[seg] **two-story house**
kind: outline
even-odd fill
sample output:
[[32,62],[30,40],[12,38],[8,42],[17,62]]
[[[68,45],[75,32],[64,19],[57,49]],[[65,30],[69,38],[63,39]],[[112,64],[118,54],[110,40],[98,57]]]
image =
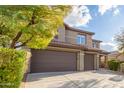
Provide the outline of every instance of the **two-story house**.
[[71,27],[66,24],[64,24],[64,27],[60,27],[58,30],[58,35],[56,36],[55,37],[49,45],[47,49],[43,50],[39,50],[33,49],[31,51],[32,55],[31,59],[30,70],[31,73],[43,72],[47,72],[64,71],[82,71],[98,69],[100,66],[100,60],[101,56],[103,56],[105,57],[105,61],[107,60],[107,56],[108,52],[106,52],[100,49],[100,42],[102,41],[98,40],[92,39],[92,36],[96,33],[86,31]]

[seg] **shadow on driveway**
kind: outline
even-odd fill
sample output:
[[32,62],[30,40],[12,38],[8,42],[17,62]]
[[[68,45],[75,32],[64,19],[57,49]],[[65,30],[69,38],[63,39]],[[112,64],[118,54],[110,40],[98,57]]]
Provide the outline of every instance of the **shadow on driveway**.
[[26,81],[27,82],[37,81],[42,79],[45,78],[52,77],[61,76],[69,74],[79,73],[81,72],[72,71],[69,71],[65,72],[52,72],[38,73],[32,73],[28,74]]
[[118,75],[117,76],[111,77],[109,80],[116,82],[120,82],[124,80],[124,76],[120,75],[122,76]]
[[100,87],[98,88],[105,88],[120,87],[124,87],[124,74],[115,72],[108,70],[103,70],[99,69],[101,70],[86,71],[82,72],[73,72],[75,71],[69,72],[52,72],[38,73],[28,74],[28,76],[26,80],[27,84],[26,87],[46,87],[46,88],[50,87],[55,88],[55,87],[60,88],[73,88],[71,87],[76,88],[92,88],[92,87],[96,88]]
[[73,84],[79,88],[89,88],[96,87],[100,82],[104,80],[103,78],[103,80],[99,80],[99,81],[96,79],[88,79],[90,80],[86,80],[80,81],[82,80],[76,80],[67,82],[61,86],[57,88],[68,88],[72,83],[73,81]]
[[123,74],[120,72],[113,71],[104,69],[98,69],[100,70],[96,70],[92,71],[92,73],[105,74],[114,75],[118,75],[116,74],[120,75],[124,75],[124,74]]

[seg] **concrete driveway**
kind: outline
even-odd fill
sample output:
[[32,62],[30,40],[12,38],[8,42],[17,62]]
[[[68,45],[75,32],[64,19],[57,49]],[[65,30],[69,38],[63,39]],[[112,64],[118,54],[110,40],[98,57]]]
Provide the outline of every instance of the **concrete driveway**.
[[28,88],[124,88],[124,75],[120,73],[117,74],[117,72],[113,72],[109,70],[94,70],[94,71],[78,72],[53,72],[30,74],[28,74],[27,80],[25,84],[25,87]]

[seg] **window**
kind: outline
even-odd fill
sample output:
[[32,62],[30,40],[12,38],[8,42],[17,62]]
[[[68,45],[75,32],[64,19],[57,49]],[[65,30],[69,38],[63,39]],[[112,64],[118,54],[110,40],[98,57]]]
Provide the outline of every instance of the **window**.
[[57,34],[54,38],[57,40],[58,39],[58,35]]
[[93,42],[93,48],[97,48],[97,42]]
[[86,39],[84,38],[87,38],[83,35],[77,35],[77,44],[85,44],[86,43]]

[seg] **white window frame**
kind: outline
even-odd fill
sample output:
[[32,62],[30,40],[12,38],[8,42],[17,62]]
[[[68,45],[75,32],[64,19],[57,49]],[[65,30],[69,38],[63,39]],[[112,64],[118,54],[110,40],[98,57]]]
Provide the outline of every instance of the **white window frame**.
[[[77,44],[85,45],[86,44],[86,36],[84,35],[77,35]],[[84,41],[85,41],[85,42],[81,42]],[[79,42],[78,40],[79,38]],[[83,39],[85,40],[82,40]]]

